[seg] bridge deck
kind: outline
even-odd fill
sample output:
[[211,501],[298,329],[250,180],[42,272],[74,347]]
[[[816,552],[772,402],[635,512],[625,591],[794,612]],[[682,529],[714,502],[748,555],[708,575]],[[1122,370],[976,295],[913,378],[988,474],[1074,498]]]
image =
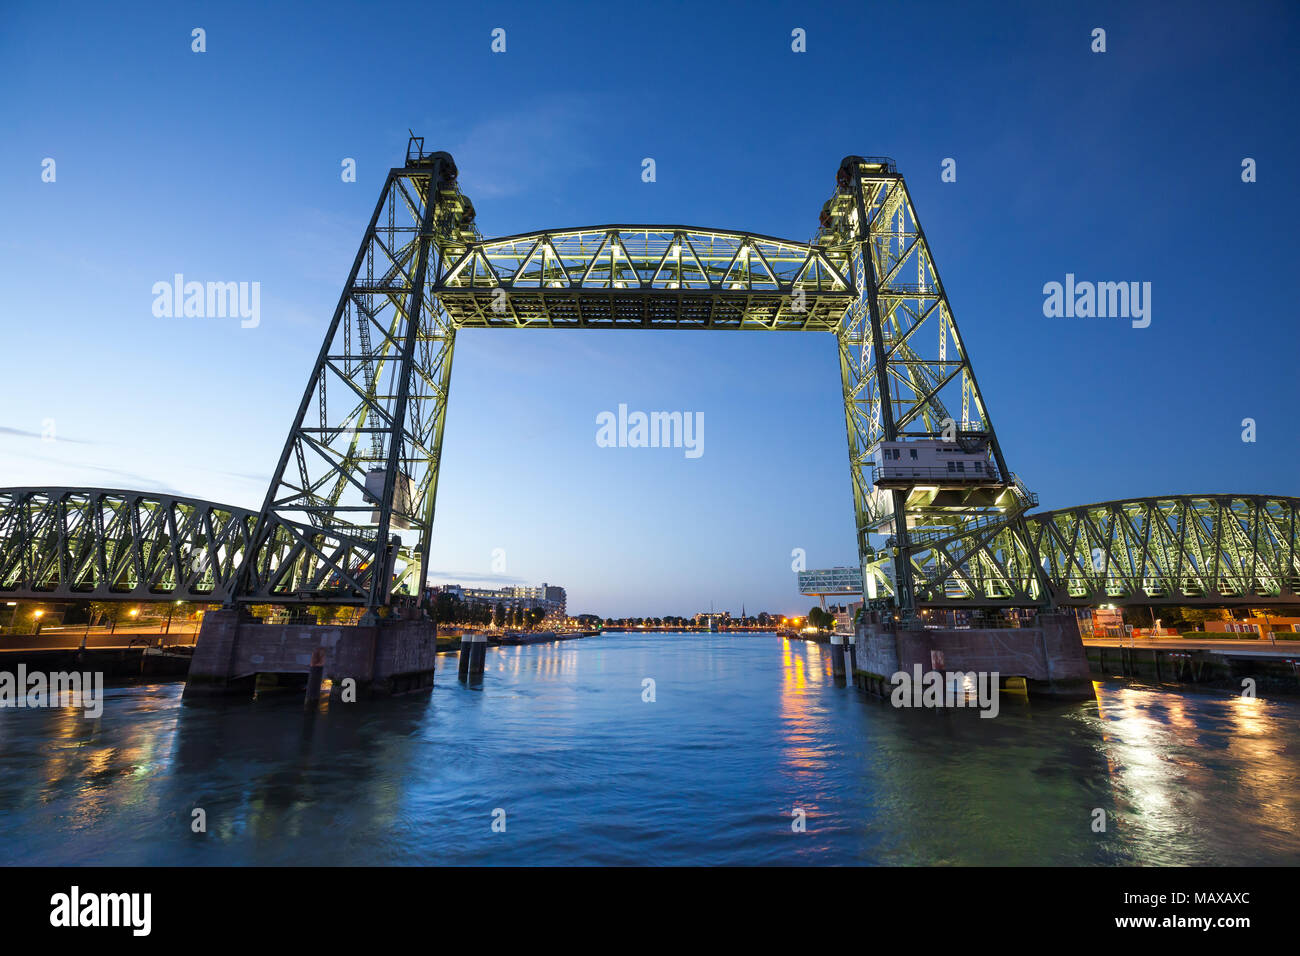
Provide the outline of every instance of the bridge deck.
[[856,295],[843,258],[817,246],[755,234],[673,225],[606,225],[540,232],[483,241],[469,245],[432,289],[456,327],[506,327],[836,330]]

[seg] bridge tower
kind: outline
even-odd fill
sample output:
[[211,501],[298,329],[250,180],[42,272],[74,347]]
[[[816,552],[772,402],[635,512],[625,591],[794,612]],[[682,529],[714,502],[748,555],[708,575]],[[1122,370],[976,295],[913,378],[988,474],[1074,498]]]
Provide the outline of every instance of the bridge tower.
[[[817,241],[835,260],[846,259],[857,294],[837,331],[859,554],[868,601],[891,589],[903,614],[942,604],[1030,606],[1051,603],[1049,588],[1029,546],[1022,515],[1038,501],[1009,470],[908,188],[890,159],[846,157],[837,172],[837,191],[823,207]],[[871,545],[871,534],[887,535],[883,549]]]
[[425,582],[456,330],[431,289],[453,260],[478,238],[472,205],[458,188],[455,160],[445,152],[424,153],[422,138],[411,137],[405,165],[390,170],[313,367],[260,512],[253,542],[228,601],[363,604],[372,609],[389,601],[394,591],[422,595]]

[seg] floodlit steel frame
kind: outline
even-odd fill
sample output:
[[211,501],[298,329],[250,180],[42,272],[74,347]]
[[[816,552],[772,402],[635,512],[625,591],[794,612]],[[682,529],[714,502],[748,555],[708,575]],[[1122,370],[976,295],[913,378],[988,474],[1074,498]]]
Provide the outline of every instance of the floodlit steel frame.
[[[1300,498],[1221,494],[1172,496],[1112,501],[1028,515],[1028,545],[1043,567],[1056,605],[1176,605],[1236,606],[1300,604]],[[258,512],[189,498],[123,490],[67,488],[0,488],[0,596],[29,599],[172,600],[223,602],[228,599],[258,520]],[[926,606],[1025,606],[1039,598],[1022,563],[1013,573],[1005,555],[1016,540],[1002,526],[962,552],[971,554],[953,574],[963,587],[948,595],[932,589],[943,578],[916,576]],[[930,545],[942,556],[950,553],[951,542],[937,541]]]
[[[424,595],[455,338],[459,328],[703,329],[820,331],[835,334],[839,355],[860,565],[869,594],[909,611],[924,606],[1296,603],[1299,578],[1295,498],[1236,495],[1178,496],[1125,500],[1030,515],[1038,501],[1009,470],[906,184],[890,160],[853,156],[844,159],[812,244],[749,233],[675,225],[602,225],[483,240],[449,154],[423,151],[423,140],[412,136],[405,165],[390,170],[327,330],[262,506],[250,511],[187,498],[107,489],[0,489],[0,595],[33,598],[112,598],[383,605],[396,594]],[[987,457],[994,480],[972,487],[880,486],[874,476],[874,454],[882,442],[946,439]]]
[[42,599],[226,600],[253,535],[259,512],[184,497],[123,490],[67,488],[0,488],[0,595]]
[[552,231],[503,238],[471,246],[450,269],[435,291],[458,327],[502,327],[811,330],[833,331],[852,297],[852,287],[841,271],[815,246],[753,234],[675,226],[611,225]]
[[1300,552],[1297,523],[1300,498],[1218,494],[1199,496],[1186,495],[1113,501],[1030,515],[1026,521],[1030,546],[1052,583],[1056,604],[1083,606],[1103,604],[1144,605],[1208,605],[1295,604],[1300,598]]

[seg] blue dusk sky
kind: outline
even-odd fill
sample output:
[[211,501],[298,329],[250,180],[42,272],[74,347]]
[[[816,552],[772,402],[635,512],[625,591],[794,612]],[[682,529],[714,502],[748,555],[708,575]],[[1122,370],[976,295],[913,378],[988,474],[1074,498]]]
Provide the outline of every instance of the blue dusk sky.
[[[1150,494],[1233,491],[1298,495],[1295,329],[1297,6],[1286,3],[728,3],[101,4],[7,3],[0,31],[0,486],[77,485],[170,491],[257,508],[387,169],[403,161],[409,128],[454,155],[486,236],[610,222],[680,223],[810,240],[845,154],[892,155],[908,183],[1009,463],[1048,508]],[[854,564],[853,517],[835,341],[829,334],[476,330],[458,336],[432,558],[436,581],[561,583],[572,611],[612,616],[807,609],[791,570],[791,550],[804,548],[810,567]],[[154,318],[152,286],[178,272],[193,280],[260,282],[261,325],[245,330],[236,319]],[[1070,273],[1082,280],[1151,282],[1151,323],[1043,316],[1043,286]],[[705,452],[597,447],[596,416],[624,403],[632,410],[703,412]],[[192,28],[206,30],[206,53],[191,52]],[[807,53],[791,51],[793,29],[806,30]],[[342,182],[341,162],[356,159],[357,182]],[[940,181],[943,159],[956,160],[956,182]],[[1242,419],[1256,420],[1257,442],[1242,441]],[[489,49],[496,27],[506,30],[506,53]],[[655,159],[657,181],[641,181],[643,158]],[[1257,182],[1241,181],[1245,157],[1256,160]],[[493,549],[505,549],[505,574],[492,574]],[[1106,30],[1106,52],[1091,52],[1095,27]],[[42,182],[43,159],[55,159],[56,181]]]

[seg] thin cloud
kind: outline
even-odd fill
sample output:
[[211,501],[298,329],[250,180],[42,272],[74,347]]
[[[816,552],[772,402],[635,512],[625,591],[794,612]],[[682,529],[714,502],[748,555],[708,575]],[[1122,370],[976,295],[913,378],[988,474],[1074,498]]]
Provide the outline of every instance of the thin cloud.
[[[88,464],[80,464],[72,465],[60,459],[36,455],[26,456],[33,460],[51,462],[67,468],[74,468],[78,470],[97,472],[117,476],[127,480],[131,483],[114,490],[123,490],[161,493],[181,497],[194,497],[188,493],[174,488],[155,479],[129,471],[103,466]],[[63,483],[48,482],[35,487],[64,487]]]
[[214,473],[230,477],[233,477],[245,480],[269,484],[271,480],[271,474],[251,474],[231,471],[215,470]]
[[447,571],[430,569],[429,574],[430,578],[444,579],[448,582],[455,582],[468,581],[477,583],[520,584],[525,583],[526,579],[521,577],[495,574],[482,574],[481,572]]
[[0,426],[0,434],[11,435],[18,437],[30,438],[52,442],[62,442],[80,444],[96,444],[96,442],[86,440],[62,437],[56,436],[48,438],[37,432],[5,426]]
[[498,199],[543,187],[551,189],[557,179],[570,179],[577,170],[593,165],[595,159],[583,153],[579,145],[584,140],[597,138],[600,131],[605,97],[584,94],[538,98],[513,111],[482,120],[446,147],[456,160],[462,188],[471,199]]

